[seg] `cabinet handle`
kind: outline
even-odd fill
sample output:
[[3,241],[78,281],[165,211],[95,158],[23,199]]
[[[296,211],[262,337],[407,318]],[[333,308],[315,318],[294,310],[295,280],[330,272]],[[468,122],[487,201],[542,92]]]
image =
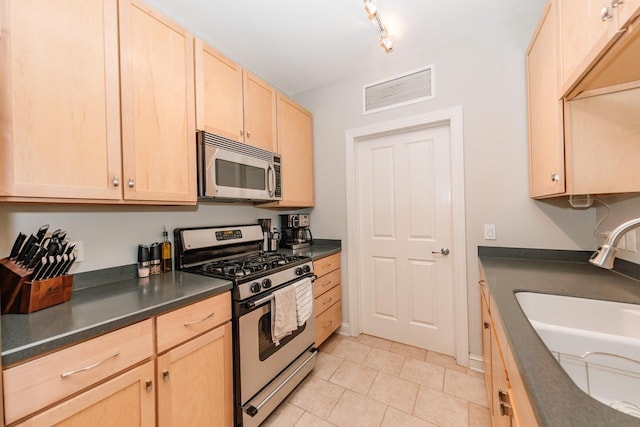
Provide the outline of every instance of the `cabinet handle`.
[[128,186],[131,188],[133,188],[135,186],[135,182],[133,178],[129,178],[128,182]]
[[552,182],[558,182],[560,179],[560,175],[557,173],[553,173],[552,172],[551,177]]
[[490,324],[487,322],[483,322],[484,329],[488,329],[490,328]]
[[120,354],[120,351],[118,351],[113,354],[105,359],[101,361],[85,367],[71,371],[61,374],[61,378],[66,378],[81,372],[90,370],[99,366],[116,357]]
[[213,317],[217,313],[213,312],[211,313],[205,317],[199,320],[188,322],[184,323],[183,325],[186,327],[201,323]]
[[246,134],[247,138],[250,138],[251,134],[250,131],[247,131]]
[[611,4],[613,8],[615,8],[624,3],[624,0],[613,0]]
[[239,134],[240,132],[240,136],[244,136],[244,132],[243,129],[240,129]]
[[326,287],[332,284],[332,281],[331,280],[323,284],[323,287]]
[[331,320],[326,323],[325,324],[323,327],[324,328],[326,328],[332,325],[333,323],[333,321]]
[[613,15],[610,13],[609,8],[608,6],[604,6],[601,11],[601,20],[604,22],[608,20],[609,19],[613,18]]
[[510,416],[512,407],[511,406],[509,402],[509,397],[507,393],[500,389],[498,391],[498,399],[500,407],[500,412],[501,416]]
[[146,391],[150,393],[152,391],[153,387],[153,382],[151,380],[147,380],[145,384],[146,387]]
[[327,300],[323,301],[323,305],[325,305],[331,302],[332,300],[332,298],[328,298]]
[[164,382],[168,382],[170,376],[169,371],[165,370],[162,373],[162,377]]
[[118,187],[120,185],[120,181],[118,177],[114,177],[112,182],[114,187]]

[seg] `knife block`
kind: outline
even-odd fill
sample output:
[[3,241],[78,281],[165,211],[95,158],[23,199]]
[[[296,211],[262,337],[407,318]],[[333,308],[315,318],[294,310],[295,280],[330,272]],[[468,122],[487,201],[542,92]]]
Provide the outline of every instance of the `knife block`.
[[29,313],[62,303],[70,300],[74,275],[66,275],[38,281],[31,281],[31,272],[16,265],[8,259],[0,259],[0,305],[2,314],[13,313]]

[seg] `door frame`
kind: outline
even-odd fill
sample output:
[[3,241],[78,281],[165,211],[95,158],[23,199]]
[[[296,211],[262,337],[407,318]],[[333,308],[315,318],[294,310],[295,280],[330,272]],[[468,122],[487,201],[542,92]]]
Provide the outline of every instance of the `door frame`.
[[357,182],[357,143],[363,140],[382,135],[442,125],[447,125],[450,130],[452,225],[452,238],[451,247],[456,249],[451,252],[453,276],[454,326],[455,357],[458,364],[469,367],[468,313],[465,216],[463,132],[463,110],[461,106],[451,108],[348,130],[345,133],[346,177],[347,241],[348,291],[349,323],[341,329],[353,336],[358,336],[361,332],[361,285],[359,236],[358,211],[359,199]]

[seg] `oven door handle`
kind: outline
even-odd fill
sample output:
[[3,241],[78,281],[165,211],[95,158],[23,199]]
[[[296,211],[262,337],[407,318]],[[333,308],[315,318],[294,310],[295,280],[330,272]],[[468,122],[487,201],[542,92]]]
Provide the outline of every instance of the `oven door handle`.
[[257,415],[261,407],[265,404],[275,395],[306,365],[313,359],[316,357],[319,350],[316,348],[310,348],[311,355],[299,366],[289,375],[288,375],[286,379],[263,400],[256,406],[250,405],[244,410],[249,416],[254,417]]
[[[274,299],[274,297],[273,293],[272,293],[267,296],[254,301],[250,301],[246,303],[247,307],[249,308],[253,308],[264,303]],[[317,278],[316,274],[311,276],[308,277],[310,277],[312,282],[316,280]]]

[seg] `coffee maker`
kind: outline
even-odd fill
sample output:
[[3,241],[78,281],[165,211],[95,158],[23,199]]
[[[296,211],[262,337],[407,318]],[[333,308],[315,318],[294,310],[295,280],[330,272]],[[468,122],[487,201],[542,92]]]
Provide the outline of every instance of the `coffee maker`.
[[264,219],[258,219],[258,222],[262,228],[263,233],[263,237],[262,252],[273,252],[277,251],[278,245],[278,230],[274,228],[271,232],[271,219],[266,218]]
[[309,228],[310,222],[309,214],[288,214],[286,215],[280,215],[281,232],[282,234],[280,245],[285,248],[296,249],[304,248],[310,246],[313,240],[311,232]]

